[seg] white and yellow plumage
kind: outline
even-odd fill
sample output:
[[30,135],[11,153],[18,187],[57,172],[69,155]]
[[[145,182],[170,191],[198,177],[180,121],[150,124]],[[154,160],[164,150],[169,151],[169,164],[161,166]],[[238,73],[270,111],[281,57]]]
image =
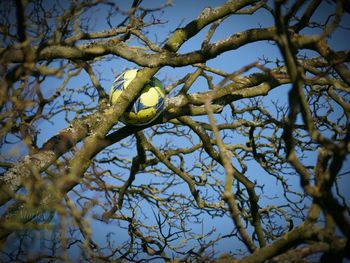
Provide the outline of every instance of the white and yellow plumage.
[[[125,111],[121,119],[125,124],[140,125],[144,125],[149,123],[156,119],[159,115],[164,109],[164,104],[165,94],[163,86],[161,82],[157,78],[153,77],[143,88],[140,96],[136,98]],[[111,87],[109,96],[110,98],[110,102],[114,105],[119,97],[122,93],[128,86],[136,76],[138,69],[133,69],[125,72],[118,76],[114,81]]]

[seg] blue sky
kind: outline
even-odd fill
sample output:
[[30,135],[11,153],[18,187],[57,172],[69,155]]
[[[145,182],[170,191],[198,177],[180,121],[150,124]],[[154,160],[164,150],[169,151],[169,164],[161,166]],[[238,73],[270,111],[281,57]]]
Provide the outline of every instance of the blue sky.
[[[202,9],[209,6],[214,7],[219,5],[226,1],[195,0],[191,1],[173,0],[173,7],[168,7],[160,13],[155,13],[156,17],[166,23],[149,29],[148,37],[152,40],[162,42],[170,32],[179,26],[184,26],[198,15]],[[276,45],[264,42],[249,44],[239,49],[225,53],[207,63],[210,66],[229,72],[233,72],[250,63],[255,62],[264,56],[274,60],[281,57]],[[216,41],[237,32],[254,27],[263,27],[275,25],[271,15],[264,9],[253,16],[245,15],[236,15],[225,20],[215,34],[212,41]],[[94,72],[101,77],[101,83],[107,93],[115,76],[126,68],[131,68],[137,65],[119,58],[112,57],[109,61],[102,61],[94,64]],[[251,178],[258,180],[260,184],[266,185],[265,191],[275,191],[275,193],[267,193],[278,197],[283,192],[280,185],[272,176],[262,176],[266,173],[257,165],[251,164],[248,169],[247,175]],[[98,222],[93,222],[93,236],[102,246],[105,241],[105,235],[109,232],[113,232],[116,237],[115,241],[120,242],[123,238],[127,238],[127,230],[121,229],[115,225],[110,225]],[[57,114],[51,123],[41,121],[38,125],[41,131],[38,141],[39,145],[67,126],[63,114]],[[202,227],[207,231],[215,227],[218,234],[234,227],[232,222],[228,217],[212,219],[208,217],[202,217],[203,224],[193,224],[193,228],[201,232]],[[195,70],[192,66],[178,68],[164,67],[157,73],[157,77],[164,81],[165,86]],[[349,33],[339,28],[330,41],[336,50],[348,49]],[[183,53],[199,49],[207,28],[184,44],[178,52]],[[94,29],[99,30],[107,28],[104,19],[106,12],[105,8],[98,8],[91,16],[91,24],[95,25]],[[272,108],[271,101],[278,99],[281,104],[286,103],[289,86],[271,92],[264,100]],[[84,84],[91,85],[88,75],[82,72],[79,76],[75,77],[68,83],[67,88],[80,89]],[[53,93],[63,80],[49,79],[43,85],[46,95]],[[221,252],[225,252],[242,247],[242,245],[224,241],[219,243],[217,250]],[[192,92],[199,92],[207,90],[206,83],[202,78],[194,83],[190,90]],[[143,7],[157,7],[166,2],[157,0],[144,0]],[[315,19],[325,17],[330,10],[327,3],[323,1],[323,5]],[[280,204],[286,201],[279,198],[271,200],[263,198],[259,204],[263,206],[271,203]],[[142,174],[138,174],[135,184],[147,184],[150,179]],[[117,1],[121,9],[127,11],[133,1]],[[288,180],[295,188],[299,190],[299,180],[296,176]],[[345,180],[340,186],[344,194],[348,192],[346,188],[349,184],[349,180]],[[149,220],[153,222],[152,214],[149,207],[139,208],[148,211]],[[343,25],[350,26],[350,16],[346,15]],[[188,192],[187,186],[181,185],[177,191]],[[132,157],[135,153],[135,149],[131,149],[125,155]],[[115,26],[125,18],[111,20]],[[309,155],[308,162],[314,161],[315,155]],[[182,144],[181,138],[175,140],[173,144]],[[307,55],[315,55],[315,52],[306,52]],[[219,122],[223,119],[219,116],[216,116]],[[206,116],[198,119],[206,121]],[[222,114],[229,114],[226,110]],[[214,82],[220,79],[215,77]],[[160,144],[165,143],[161,139]],[[141,202],[140,207],[145,204]],[[237,141],[242,139],[237,137]],[[115,171],[125,173],[125,171]],[[346,199],[350,199],[349,194]]]

